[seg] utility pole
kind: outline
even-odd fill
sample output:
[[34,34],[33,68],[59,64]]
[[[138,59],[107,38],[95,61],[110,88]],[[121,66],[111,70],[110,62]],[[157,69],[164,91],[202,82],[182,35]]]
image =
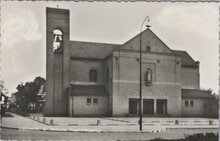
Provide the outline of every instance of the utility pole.
[[140,61],[139,59],[140,63],[140,77],[139,81],[140,79],[139,86],[139,93],[140,91],[139,96],[139,130],[142,131],[142,28],[146,20],[149,22],[150,21],[149,16],[146,16],[146,17],[143,22],[141,26],[140,33]]

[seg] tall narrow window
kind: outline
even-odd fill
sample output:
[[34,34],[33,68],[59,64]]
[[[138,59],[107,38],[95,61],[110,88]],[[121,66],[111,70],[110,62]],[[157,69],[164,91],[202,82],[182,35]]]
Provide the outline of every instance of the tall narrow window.
[[63,50],[62,46],[63,42],[63,35],[61,30],[60,29],[56,29],[54,30],[53,31],[53,51],[56,52],[62,52]]
[[106,82],[110,81],[109,80],[109,68],[107,68],[106,73]]
[[188,100],[185,100],[185,107],[188,107],[189,105],[189,104]]
[[194,105],[194,104],[193,100],[190,100],[190,107],[193,107]]
[[148,87],[149,86],[152,84],[152,70],[148,68],[147,70],[146,68],[145,79],[145,83]]
[[149,46],[147,46],[146,49],[147,52],[150,52],[151,51],[151,47]]
[[97,82],[97,73],[96,69],[91,69],[89,73],[89,81],[92,82]]

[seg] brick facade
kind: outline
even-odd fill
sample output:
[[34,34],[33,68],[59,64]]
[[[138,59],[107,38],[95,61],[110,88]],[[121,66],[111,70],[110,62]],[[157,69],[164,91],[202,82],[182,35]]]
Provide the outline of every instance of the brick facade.
[[[69,11],[64,9],[47,8],[46,12],[47,22],[47,60],[46,83],[46,93],[47,95],[44,110],[44,116],[134,116],[138,114],[139,84],[139,69],[140,59],[139,61],[140,34],[129,40],[125,43],[121,45],[117,44],[112,44],[96,43],[73,41],[69,41]],[[182,105],[182,95],[181,88],[199,89],[199,63],[193,60],[186,52],[180,51],[175,51],[171,49],[162,41],[149,28],[142,32],[142,48],[143,52],[142,67],[143,84],[142,82],[143,100],[142,108],[145,116],[182,116],[182,111],[186,112]],[[62,33],[62,41],[61,43],[62,51],[58,52],[54,51],[53,44],[57,39],[53,33],[54,29],[59,29]],[[95,70],[94,74],[91,77],[91,70]],[[149,86],[145,80],[150,79]],[[146,73],[150,69],[150,73],[147,77]]]

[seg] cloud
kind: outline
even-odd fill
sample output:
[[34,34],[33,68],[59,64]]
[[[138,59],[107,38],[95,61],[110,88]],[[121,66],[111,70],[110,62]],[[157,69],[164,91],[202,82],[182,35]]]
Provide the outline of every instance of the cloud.
[[3,15],[3,23],[2,30],[3,28],[2,38],[3,36],[2,40],[3,46],[8,47],[16,47],[16,44],[20,43],[18,42],[33,41],[31,42],[39,41],[41,38],[41,34],[39,31],[39,24],[34,14],[30,11],[26,9],[27,10],[20,9],[16,9],[13,11],[11,11],[6,14]]
[[164,41],[173,49],[185,50],[196,60],[200,61],[200,72],[201,88],[205,88],[207,89],[212,88],[216,92],[218,92],[218,54],[218,30],[219,32],[218,25],[219,21],[218,20],[218,6],[209,4],[210,5],[201,4],[197,4],[193,6],[190,4],[183,4],[179,5],[170,5],[166,7],[159,13],[155,23],[159,23],[158,29],[158,33],[162,35],[162,40],[165,39]]
[[22,81],[29,81],[34,78],[33,77],[35,74],[36,76],[42,73],[42,70],[39,68],[43,68],[42,61],[43,56],[42,53],[43,44],[41,43],[42,37],[42,33],[39,28],[40,23],[37,19],[36,14],[29,9],[14,8],[6,11],[6,7],[2,13],[2,45],[1,50],[2,54],[1,59],[2,60],[1,64],[2,68],[1,73],[3,77],[2,77],[5,81],[5,83],[10,91],[14,91],[17,85]]
[[[218,24],[218,17],[216,16],[218,13],[218,9],[213,5],[208,5],[200,4],[192,6],[192,5],[185,4],[183,5],[177,5],[179,6],[174,5],[168,6],[163,9],[160,14],[157,18],[156,21],[160,23],[161,28],[167,28],[170,30],[174,31],[178,31],[179,32],[174,32],[175,36],[176,34],[183,35],[190,34],[199,35],[209,39],[210,39],[214,38],[212,36],[214,32],[215,34],[217,29],[218,30],[216,26],[212,26],[214,22]],[[182,27],[182,30],[178,29]]]

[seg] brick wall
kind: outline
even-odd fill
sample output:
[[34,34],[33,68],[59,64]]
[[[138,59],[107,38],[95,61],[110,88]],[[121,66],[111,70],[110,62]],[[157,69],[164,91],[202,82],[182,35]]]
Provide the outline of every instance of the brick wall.
[[[46,37],[46,48],[47,52],[46,57],[47,55],[46,66],[46,101],[43,114],[46,116],[66,116],[67,114],[67,89],[69,85],[69,57],[70,59],[69,52],[69,12],[70,11],[61,9],[47,8],[46,11],[46,32],[47,30]],[[54,40],[53,30],[55,29],[58,28],[62,31],[63,35],[63,53],[61,54],[55,54],[53,51],[53,38]]]
[[96,60],[98,61],[86,59],[81,60],[79,59],[71,59],[70,66],[70,81],[73,82],[89,82],[89,73],[90,69],[96,69],[97,71],[97,81],[98,83],[102,83],[104,82],[103,73],[103,67],[104,65],[102,60]]
[[200,85],[199,78],[200,80],[199,76],[200,78],[199,73],[199,68],[187,67],[182,67],[181,72],[181,78],[182,88],[198,89],[200,88]]
[[[108,115],[108,97],[106,96],[70,96],[69,99],[70,102],[69,103],[70,111],[69,116],[100,116],[104,116]],[[96,98],[98,99],[98,103],[96,105],[93,101],[94,98]],[[88,104],[87,102],[87,98],[91,98],[91,104]],[[75,108],[72,108],[73,107]]]
[[[168,115],[173,116],[181,116],[181,85],[180,81],[181,71],[181,66],[176,63],[176,60],[180,61],[180,58],[175,56],[158,55],[147,53],[149,54],[143,54],[142,67],[142,79],[144,76],[146,68],[151,68],[153,72],[153,82],[151,86],[146,86],[143,78],[142,88],[142,92],[143,98],[150,99],[167,99],[167,109]],[[139,61],[137,58],[139,57],[139,53],[132,53],[126,52],[120,51],[122,52],[114,52],[113,59],[113,116],[124,116],[128,115],[128,98],[139,98]]]

